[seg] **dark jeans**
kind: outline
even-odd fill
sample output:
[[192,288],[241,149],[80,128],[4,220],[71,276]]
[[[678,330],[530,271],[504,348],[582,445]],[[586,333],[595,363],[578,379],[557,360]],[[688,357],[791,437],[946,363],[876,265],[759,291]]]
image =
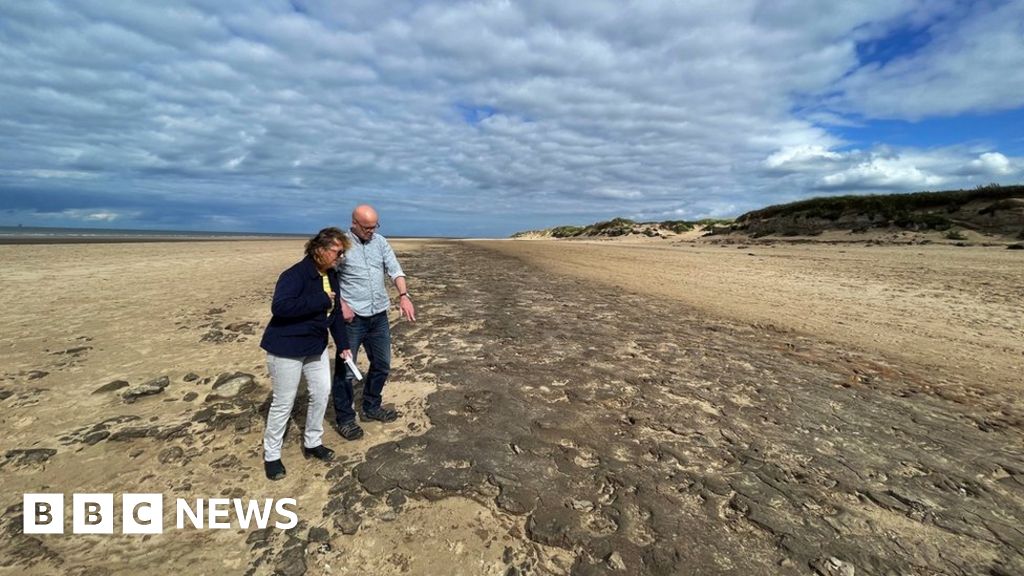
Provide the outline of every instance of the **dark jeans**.
[[[382,400],[382,391],[390,371],[391,353],[391,340],[387,311],[369,317],[357,316],[346,327],[350,348],[355,360],[360,345],[364,348],[370,363],[368,371],[363,375],[362,407],[364,412],[380,408]],[[353,406],[353,376],[342,358],[336,352],[335,367],[331,390],[336,422],[340,425],[355,420],[355,412]]]

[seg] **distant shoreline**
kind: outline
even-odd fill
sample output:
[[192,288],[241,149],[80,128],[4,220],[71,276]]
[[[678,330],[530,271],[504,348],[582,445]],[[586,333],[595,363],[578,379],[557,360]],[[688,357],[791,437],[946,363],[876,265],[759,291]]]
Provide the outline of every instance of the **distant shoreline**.
[[[0,245],[88,244],[101,244],[185,242],[307,240],[315,231],[308,234],[274,233],[218,232],[158,230],[132,230],[73,228],[23,227],[0,226]],[[387,236],[389,240],[397,241],[422,239],[437,240],[462,240],[466,238],[454,237]]]
[[50,237],[32,236],[8,236],[0,235],[0,245],[34,245],[57,244],[96,244],[107,243],[111,244],[134,243],[205,242],[271,240],[300,240],[304,237],[232,236],[209,236],[197,237],[167,236],[129,237],[125,236],[119,237],[92,235],[94,236],[62,237],[54,236]]
[[127,230],[92,228],[22,227],[0,226],[0,244],[13,245],[52,244],[109,243],[169,242],[193,242],[235,240],[291,240],[307,238],[300,234],[267,234],[236,232],[214,232],[163,230]]

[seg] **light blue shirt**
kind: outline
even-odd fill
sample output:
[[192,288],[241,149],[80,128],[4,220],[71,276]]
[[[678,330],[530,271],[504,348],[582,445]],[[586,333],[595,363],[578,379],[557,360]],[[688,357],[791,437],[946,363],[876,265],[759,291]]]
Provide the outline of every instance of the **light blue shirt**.
[[393,282],[395,278],[405,275],[401,268],[393,250],[384,237],[377,232],[365,243],[349,230],[347,234],[352,243],[351,247],[346,251],[344,259],[338,267],[341,298],[360,316],[371,316],[389,309],[390,301],[384,279],[386,274]]

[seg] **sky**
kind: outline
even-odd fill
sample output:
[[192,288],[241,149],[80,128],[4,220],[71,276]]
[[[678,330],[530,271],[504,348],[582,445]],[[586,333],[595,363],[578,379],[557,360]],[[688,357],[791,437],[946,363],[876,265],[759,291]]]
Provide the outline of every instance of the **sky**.
[[378,208],[384,236],[502,237],[523,230],[628,217],[640,221],[728,218],[762,207],[816,196],[945,190],[1024,182],[1024,1],[878,0],[550,1],[306,0],[0,1],[0,225],[310,233],[330,224],[347,228],[353,206],[367,202]]

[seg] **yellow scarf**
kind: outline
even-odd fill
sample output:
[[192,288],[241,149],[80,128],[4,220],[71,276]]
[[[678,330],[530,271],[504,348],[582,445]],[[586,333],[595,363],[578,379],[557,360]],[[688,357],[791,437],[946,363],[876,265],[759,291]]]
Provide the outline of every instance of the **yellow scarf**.
[[[328,277],[326,273],[321,273],[323,288],[328,295],[332,292]],[[327,314],[329,315],[333,308],[334,302],[332,300],[330,305],[327,310]]]

